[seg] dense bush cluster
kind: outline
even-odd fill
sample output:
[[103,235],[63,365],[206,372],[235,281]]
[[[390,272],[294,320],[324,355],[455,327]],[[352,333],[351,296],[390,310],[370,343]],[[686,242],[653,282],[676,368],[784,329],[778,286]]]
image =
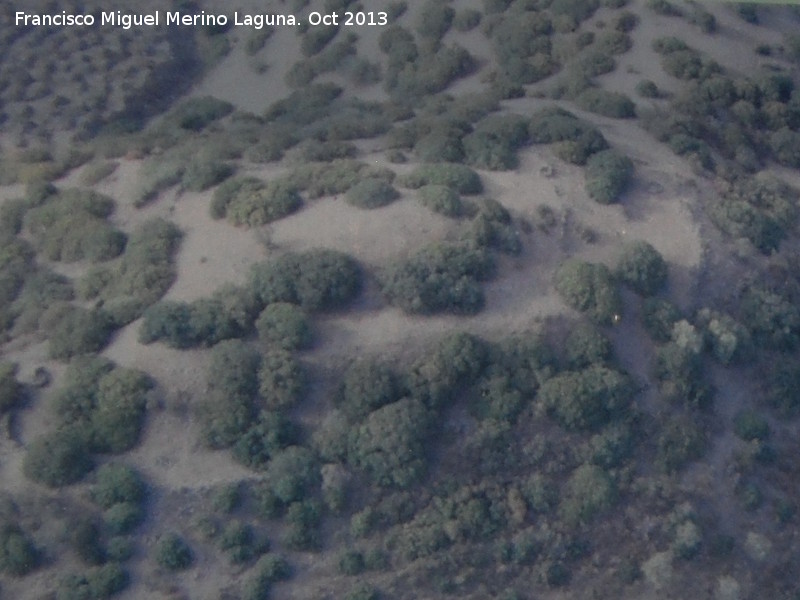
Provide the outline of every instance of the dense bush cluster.
[[352,300],[361,289],[362,281],[362,271],[357,262],[347,255],[336,251],[319,249],[300,253],[287,253],[275,259],[255,266],[252,271],[250,280],[252,288],[257,298],[264,306],[277,302],[287,302],[298,305],[309,311],[330,310],[338,308]]
[[296,211],[302,205],[302,200],[296,189],[285,181],[277,180],[265,182],[253,177],[240,177],[225,182],[215,190],[210,207],[212,218],[226,218],[234,225],[260,226],[282,218]]
[[390,203],[399,197],[399,193],[390,183],[383,179],[377,178],[364,178],[348,190],[346,197],[346,201],[350,204],[357,207],[366,209],[382,207]]
[[67,304],[61,304],[44,314],[39,325],[49,331],[49,352],[52,357],[58,359],[68,359],[74,356],[98,352],[107,344],[114,327],[114,321],[108,313],[102,310],[88,310],[80,307]]
[[624,247],[617,266],[617,276],[619,280],[629,286],[642,296],[652,296],[661,290],[667,282],[667,265],[660,253],[649,243],[642,241],[628,242]]
[[616,201],[629,185],[632,177],[633,169],[633,162],[627,157],[613,150],[603,150],[589,157],[586,163],[586,188],[590,197],[603,204],[608,204]]
[[[141,524],[145,517],[146,487],[139,473],[126,465],[114,463],[107,463],[97,470],[95,484],[91,491],[91,497],[94,503],[103,510],[103,519],[106,527],[113,535],[124,535],[130,533]],[[100,541],[96,539],[95,544]]]
[[427,185],[443,185],[448,186],[465,195],[480,194],[484,189],[479,175],[469,167],[459,164],[441,163],[420,166],[411,173],[401,178],[400,183],[405,186],[414,189]]
[[626,414],[634,389],[630,380],[626,375],[608,367],[593,365],[582,370],[566,372],[555,376],[545,381],[539,389],[538,398],[544,408],[565,428],[576,430],[596,429],[614,419]]
[[635,116],[635,105],[631,99],[622,93],[608,91],[601,88],[589,88],[576,97],[576,102],[579,107],[585,110],[609,117],[620,118],[630,118]]
[[451,312],[459,314],[472,314],[482,309],[484,300],[480,282],[490,277],[493,271],[492,261],[485,251],[459,245],[441,243],[424,248],[411,257],[388,268],[382,279],[382,289],[389,302],[410,313],[431,314],[441,312]]
[[241,337],[250,332],[258,309],[258,303],[249,289],[232,286],[223,286],[210,297],[188,302],[165,301],[155,304],[145,311],[142,325],[139,331],[139,341],[146,344],[162,341],[175,348],[188,348],[202,345],[211,346],[222,340]]
[[2,362],[0,365],[0,414],[4,413],[18,405],[23,397],[23,386],[16,380],[17,365],[13,363]]
[[533,83],[551,75],[560,67],[552,56],[552,46],[551,35],[553,31],[553,22],[546,14],[531,12],[515,12],[507,15],[492,23],[488,31],[502,79],[500,85],[507,85],[510,91],[521,85]]
[[126,236],[105,221],[115,209],[113,200],[100,194],[70,188],[45,197],[40,205],[29,208],[24,219],[24,228],[31,236],[37,250],[50,260],[69,262],[88,260],[95,262],[108,260],[117,256],[125,249]]
[[99,358],[86,358],[71,363],[68,369],[64,386],[54,400],[56,412],[61,420],[62,427],[77,431],[93,452],[120,453],[128,450],[137,444],[144,422],[147,394],[153,385],[152,381],[141,372],[114,366],[112,362]]
[[559,107],[541,109],[531,117],[528,127],[531,141],[538,144],[545,143],[554,144],[554,152],[562,159],[575,164],[582,165],[586,163],[590,156],[608,148],[608,143],[600,132],[592,126],[581,121],[571,113]]
[[731,185],[729,189],[711,209],[711,215],[717,225],[728,234],[735,237],[744,237],[763,253],[767,254],[778,250],[782,241],[797,220],[797,191],[777,179],[764,176],[756,176]]
[[574,308],[586,313],[595,321],[605,324],[611,323],[616,315],[621,312],[621,302],[615,280],[610,270],[604,265],[585,262],[575,259],[569,259],[560,266],[556,273],[555,283],[556,289],[565,301]]
[[288,178],[289,185],[293,186],[298,190],[306,192],[310,198],[316,198],[328,195],[333,195],[347,192],[364,179],[379,179],[389,183],[394,179],[394,173],[388,169],[372,167],[362,162],[346,159],[341,159],[325,163],[315,163],[299,166],[289,173]]
[[141,315],[145,308],[160,299],[175,279],[174,259],[182,234],[172,222],[159,219],[145,221],[131,234],[122,257],[116,264],[90,271],[78,284],[80,294],[87,299],[98,299],[103,301],[103,311],[110,315],[116,325],[126,324]]
[[450,217],[456,217],[461,216],[464,211],[464,206],[461,200],[459,193],[451,187],[444,185],[431,184],[422,186],[418,191],[418,195],[421,202],[425,207],[437,213]]

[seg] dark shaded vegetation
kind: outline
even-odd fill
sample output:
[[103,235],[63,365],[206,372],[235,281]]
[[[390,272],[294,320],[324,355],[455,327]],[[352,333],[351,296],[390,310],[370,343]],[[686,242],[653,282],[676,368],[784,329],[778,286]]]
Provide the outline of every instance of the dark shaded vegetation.
[[478,174],[467,166],[456,164],[441,163],[423,165],[408,175],[399,179],[401,184],[412,189],[417,189],[426,185],[443,185],[448,186],[465,195],[480,194],[483,190],[483,186]]
[[542,109],[533,115],[528,125],[531,142],[539,144],[544,143],[553,144],[553,150],[558,157],[571,163],[581,165],[586,164],[589,157],[608,148],[608,143],[600,132],[592,126],[580,120],[571,113],[557,107]]
[[100,194],[73,189],[57,191],[53,188],[39,203],[30,207],[24,216],[24,228],[32,237],[35,248],[50,260],[69,262],[88,260],[95,262],[108,260],[117,256],[124,250],[126,240],[125,235],[108,224],[106,220],[114,210],[113,200]]
[[559,268],[556,273],[555,283],[556,289],[562,297],[569,305],[577,310],[587,313],[591,318],[599,323],[608,324],[621,312],[622,307],[616,282],[611,272],[605,265],[585,262],[575,259],[568,259]]
[[386,180],[377,178],[367,178],[361,180],[348,190],[346,197],[347,203],[360,208],[378,208],[387,205],[399,197],[399,192],[394,188]]
[[382,279],[382,289],[389,302],[410,313],[430,314],[440,312],[452,312],[458,314],[474,314],[483,307],[484,297],[479,283],[489,278],[493,272],[492,260],[484,250],[451,244],[440,243],[423,249],[411,257],[388,268]]
[[81,296],[87,299],[97,299],[103,301],[103,311],[110,315],[114,323],[118,326],[126,324],[141,315],[145,308],[161,298],[175,278],[174,259],[181,237],[180,231],[171,222],[160,219],[145,221],[131,234],[123,255],[115,265],[91,270],[77,285]]
[[228,180],[215,190],[210,207],[211,216],[215,218],[226,218],[234,225],[260,226],[282,218],[298,210],[303,202],[296,188],[287,182],[280,180],[265,182],[253,177],[241,177]]
[[620,195],[626,190],[630,183],[633,171],[633,162],[627,157],[613,150],[603,150],[590,156],[586,163],[586,188],[589,196],[602,204],[608,204],[617,201]]
[[660,253],[649,243],[642,241],[636,241],[625,244],[617,266],[617,276],[619,280],[629,286],[640,295],[651,296],[657,293],[665,286],[667,279],[667,265]]

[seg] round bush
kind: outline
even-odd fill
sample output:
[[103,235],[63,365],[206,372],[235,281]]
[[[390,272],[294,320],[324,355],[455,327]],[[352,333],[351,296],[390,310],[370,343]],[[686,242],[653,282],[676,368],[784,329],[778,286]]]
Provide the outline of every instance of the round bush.
[[628,285],[642,296],[652,296],[663,288],[666,283],[668,272],[667,265],[660,253],[649,243],[642,241],[635,241],[624,246],[623,251],[617,266],[617,277],[624,283]]
[[181,537],[174,533],[169,533],[159,540],[156,551],[156,562],[162,567],[170,571],[186,570],[194,562],[193,554],[189,546]]
[[23,463],[23,471],[28,478],[51,487],[58,487],[77,482],[92,469],[93,464],[84,439],[70,431],[62,431],[35,440],[29,447]]
[[368,178],[362,180],[349,189],[346,195],[346,200],[350,205],[362,208],[368,209],[381,207],[387,205],[399,197],[399,192],[390,184],[383,179],[373,178]]
[[604,150],[594,154],[588,158],[586,165],[586,188],[590,197],[602,204],[608,204],[616,201],[629,185],[633,171],[633,162],[627,157],[613,150]]

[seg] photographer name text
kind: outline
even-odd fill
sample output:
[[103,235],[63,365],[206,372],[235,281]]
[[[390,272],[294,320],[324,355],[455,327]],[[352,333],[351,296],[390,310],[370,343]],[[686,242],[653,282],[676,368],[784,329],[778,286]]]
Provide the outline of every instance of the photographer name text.
[[388,24],[388,13],[380,11],[354,12],[349,11],[324,13],[313,11],[304,20],[292,14],[262,13],[255,14],[236,12],[231,16],[225,14],[201,12],[189,14],[177,11],[155,12],[144,14],[132,14],[119,11],[103,11],[99,15],[71,13],[67,12],[40,14],[17,11],[15,15],[15,26],[20,27],[92,27],[98,25],[102,27],[118,27],[126,30],[136,27],[178,26],[187,27],[225,27],[229,26],[248,27],[259,30],[265,27],[296,26],[306,23],[311,26],[384,26]]

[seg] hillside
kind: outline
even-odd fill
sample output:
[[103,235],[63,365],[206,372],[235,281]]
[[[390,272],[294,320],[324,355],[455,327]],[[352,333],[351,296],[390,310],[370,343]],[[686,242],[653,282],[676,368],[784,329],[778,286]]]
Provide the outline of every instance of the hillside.
[[[799,598],[797,446],[800,405],[800,191],[800,10],[793,6],[671,0],[455,0],[449,1],[247,0],[237,13],[295,15],[299,26],[236,26],[226,4],[200,0],[192,3],[139,3],[141,12],[228,15],[228,24],[166,27],[5,27],[0,42],[0,410],[0,597],[27,599],[477,599]],[[308,25],[315,13],[339,15],[340,26]],[[109,8],[92,0],[64,10],[98,13]]]

